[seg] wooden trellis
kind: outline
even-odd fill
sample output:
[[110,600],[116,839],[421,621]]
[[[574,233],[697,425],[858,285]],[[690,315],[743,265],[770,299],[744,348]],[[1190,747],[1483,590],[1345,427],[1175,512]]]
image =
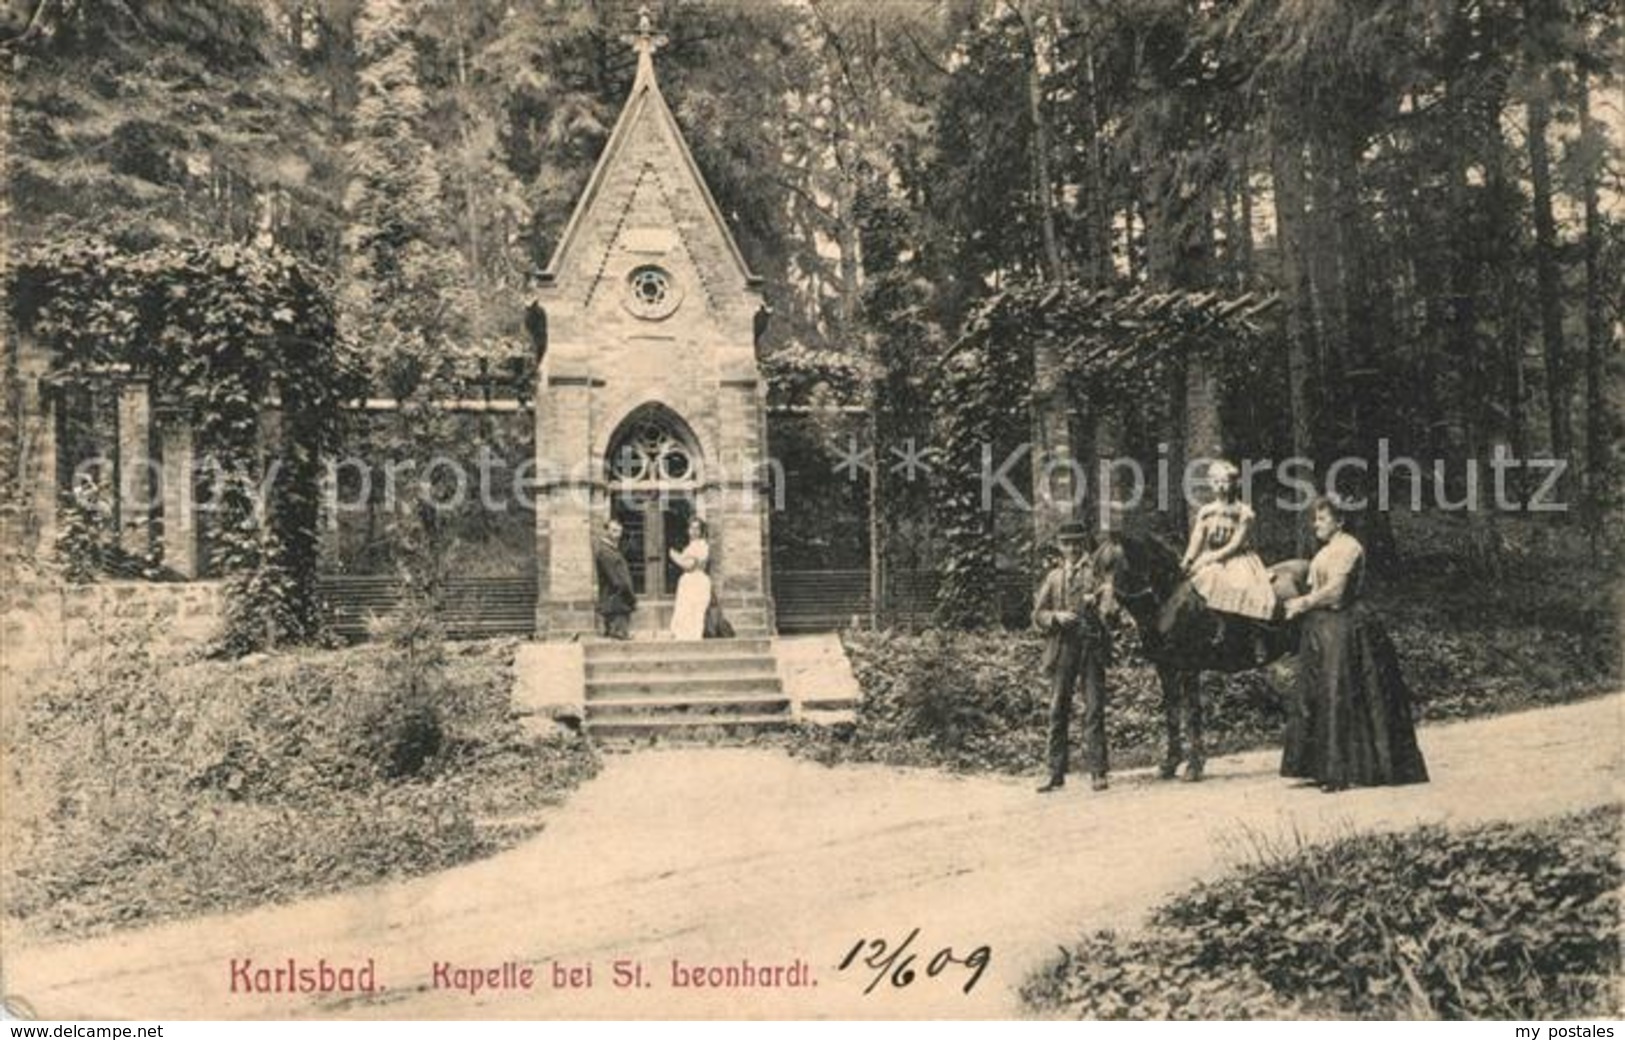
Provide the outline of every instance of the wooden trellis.
[[[965,331],[939,364],[943,389],[939,394],[950,442],[945,451],[965,469],[997,430],[975,411],[1007,417],[1025,413],[1030,419],[1033,546],[1043,547],[1082,499],[1072,429],[1094,422],[1131,394],[1178,395],[1180,458],[1196,446],[1205,455],[1218,439],[1217,393],[1207,355],[1216,343],[1262,338],[1266,330],[1259,320],[1280,301],[1274,293],[1229,294],[1216,290],[1131,291],[1065,282],[1015,285],[994,295],[967,320]],[[964,604],[996,578],[988,569],[995,544],[994,524],[984,513],[985,498],[974,502],[957,489],[947,488],[939,502],[949,543],[939,598],[939,618],[952,623],[986,623]],[[1161,362],[1176,364],[1184,385],[1150,379]]]

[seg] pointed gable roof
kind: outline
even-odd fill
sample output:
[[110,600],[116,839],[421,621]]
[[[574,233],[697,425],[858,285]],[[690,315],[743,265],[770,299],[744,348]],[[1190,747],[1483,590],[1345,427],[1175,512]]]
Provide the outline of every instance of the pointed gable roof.
[[645,113],[649,113],[673,140],[680,159],[680,170],[696,189],[746,288],[758,287],[763,280],[751,271],[682,134],[675,117],[660,90],[655,76],[652,55],[655,48],[664,42],[664,37],[652,37],[645,13],[637,37],[629,38],[638,52],[638,68],[630,93],[605,147],[540,280],[543,285],[553,285],[580,244],[580,233],[594,207],[600,203],[609,173],[622,158]]

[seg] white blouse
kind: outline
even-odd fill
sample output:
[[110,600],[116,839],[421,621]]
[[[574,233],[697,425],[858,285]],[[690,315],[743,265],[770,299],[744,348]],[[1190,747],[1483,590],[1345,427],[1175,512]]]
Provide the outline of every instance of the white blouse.
[[[1338,609],[1358,598],[1363,583],[1364,569],[1364,551],[1359,541],[1344,531],[1339,531],[1331,537],[1312,559],[1309,570],[1310,597],[1312,606]],[[1343,584],[1340,597],[1334,590],[1341,580]]]
[[[709,549],[708,542],[703,539],[693,539],[679,552],[679,565],[685,565],[685,561],[691,561],[693,565],[691,569],[702,573],[706,570],[709,558]],[[685,566],[685,570],[690,568]]]

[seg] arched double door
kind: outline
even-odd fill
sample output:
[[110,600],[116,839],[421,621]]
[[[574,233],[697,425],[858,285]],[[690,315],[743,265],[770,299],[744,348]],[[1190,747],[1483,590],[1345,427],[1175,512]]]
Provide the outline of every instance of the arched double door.
[[645,405],[627,417],[611,438],[606,460],[611,515],[623,525],[622,550],[628,561],[639,598],[659,600],[673,595],[680,572],[670,559],[669,550],[686,545],[688,522],[701,512],[699,500],[703,463],[696,438],[686,423],[674,412],[660,404]]

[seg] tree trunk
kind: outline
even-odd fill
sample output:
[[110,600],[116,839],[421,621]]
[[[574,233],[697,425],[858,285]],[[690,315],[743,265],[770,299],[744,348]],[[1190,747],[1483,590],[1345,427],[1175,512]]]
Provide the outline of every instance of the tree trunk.
[[[1333,201],[1331,211],[1337,256],[1343,337],[1337,371],[1344,382],[1329,389],[1348,398],[1349,454],[1363,459],[1366,467],[1355,472],[1355,496],[1374,502],[1377,493],[1379,449],[1378,434],[1386,435],[1387,425],[1377,411],[1382,404],[1375,380],[1382,370],[1376,352],[1379,318],[1373,303],[1370,236],[1365,208],[1360,197],[1361,179],[1359,160],[1369,142],[1358,133],[1335,136],[1325,143],[1328,188]],[[1398,562],[1398,546],[1387,510],[1373,508],[1366,510],[1364,532],[1367,551],[1374,567],[1391,567]]]
[[[1533,189],[1533,214],[1537,286],[1545,360],[1552,457],[1566,463],[1570,460],[1573,448],[1568,365],[1564,336],[1561,276],[1558,263],[1549,148],[1547,137],[1550,121],[1548,100],[1537,94],[1528,101],[1528,139]],[[1565,478],[1558,483],[1557,501],[1567,501],[1570,482]]]
[[1104,286],[1110,283],[1114,274],[1111,217],[1108,192],[1108,176],[1102,138],[1103,123],[1094,56],[1094,45],[1091,39],[1086,45],[1084,61],[1089,97],[1087,109],[1090,140],[1088,151],[1092,222],[1090,238],[1094,278],[1097,285]]
[[1611,424],[1605,392],[1604,361],[1610,335],[1605,311],[1600,252],[1603,232],[1599,204],[1599,171],[1604,160],[1603,144],[1592,115],[1589,76],[1582,70],[1579,80],[1579,100],[1582,147],[1585,161],[1583,180],[1586,351],[1585,358],[1585,428],[1586,448],[1585,487],[1587,525],[1596,537],[1611,495],[1609,465],[1609,437]]
[[[1502,413],[1501,430],[1511,457],[1522,461],[1529,456],[1527,421],[1523,405],[1526,391],[1523,370],[1525,315],[1520,281],[1520,240],[1517,215],[1518,199],[1511,182],[1512,156],[1501,129],[1501,109],[1499,105],[1485,119],[1485,131],[1490,144],[1487,181],[1491,222],[1495,230],[1492,278],[1497,298],[1494,307],[1498,338],[1496,391],[1499,395]],[[1511,499],[1522,503],[1527,498],[1521,465],[1508,470]]]
[[1049,142],[1050,131],[1044,105],[1042,75],[1039,62],[1039,43],[1037,22],[1032,9],[1032,0],[1024,0],[1021,11],[1028,44],[1027,61],[1027,94],[1028,112],[1032,127],[1032,192],[1039,216],[1043,249],[1044,274],[1047,280],[1058,281],[1065,277],[1064,266],[1055,224],[1053,184],[1050,169]]
[[1222,284],[1242,289],[1248,284],[1249,253],[1248,226],[1250,219],[1245,198],[1245,156],[1238,153],[1230,156],[1222,194],[1222,225],[1224,240],[1222,264],[1215,262]]
[[1238,158],[1239,168],[1237,178],[1240,214],[1238,233],[1238,247],[1237,257],[1239,264],[1237,284],[1243,287],[1253,284],[1254,275],[1253,206],[1250,184],[1251,172],[1251,152],[1244,148]]
[[[869,626],[871,630],[878,630],[886,606],[884,602],[886,585],[885,550],[885,532],[881,517],[882,489],[882,453],[880,420],[882,381],[878,374],[872,372],[869,386],[867,417],[868,434],[873,453],[873,461],[868,474],[867,497],[869,560],[869,589],[870,597]],[[878,348],[873,334],[865,334],[865,353],[868,358],[878,358]]]
[[1447,333],[1451,357],[1459,372],[1459,413],[1463,434],[1463,453],[1471,465],[1483,455],[1482,439],[1484,390],[1477,347],[1477,300],[1479,273],[1473,230],[1475,222],[1468,169],[1477,159],[1464,132],[1470,117],[1466,104],[1447,89],[1447,102],[1455,111],[1450,139],[1447,177],[1448,207],[1454,232],[1449,239],[1449,300]]
[[[1040,548],[1051,543],[1062,521],[1072,518],[1079,490],[1074,484],[1072,436],[1063,361],[1054,342],[1041,338],[1034,346],[1034,383],[1031,401],[1034,544]],[[1059,282],[1066,276],[1054,220],[1054,196],[1048,151],[1049,127],[1044,105],[1037,22],[1031,0],[1023,0],[1020,11],[1027,37],[1027,103],[1032,132],[1031,191],[1040,220],[1043,253],[1041,271],[1044,281]]]
[[1132,196],[1124,202],[1124,250],[1126,259],[1127,279],[1132,286],[1140,281],[1141,269],[1135,239],[1135,217],[1136,199]]
[[1313,139],[1309,142],[1308,153],[1312,175],[1307,181],[1307,233],[1301,244],[1308,279],[1309,301],[1318,328],[1317,399],[1325,404],[1320,413],[1323,425],[1316,439],[1321,449],[1335,456],[1348,453],[1357,441],[1352,419],[1353,395],[1346,393],[1344,370],[1349,353],[1349,331],[1346,277],[1338,217],[1341,206],[1335,183],[1335,164],[1331,146],[1325,140]]
[[[461,145],[463,172],[464,218],[466,226],[466,241],[465,256],[470,274],[476,285],[484,283],[481,259],[478,205],[475,188],[476,173],[473,143],[469,125],[472,117],[468,111],[461,111],[457,115],[459,139]],[[468,49],[462,31],[460,18],[454,18],[456,39],[458,94],[464,105],[471,104],[468,77]]]
[[[1313,460],[1317,454],[1314,435],[1316,365],[1315,334],[1308,273],[1301,243],[1307,230],[1304,209],[1305,181],[1302,148],[1296,142],[1277,140],[1272,144],[1271,169],[1278,246],[1281,257],[1282,284],[1286,297],[1286,326],[1288,377],[1293,456]],[[1307,555],[1313,549],[1313,537],[1306,524],[1299,524],[1296,534],[1299,555]]]

